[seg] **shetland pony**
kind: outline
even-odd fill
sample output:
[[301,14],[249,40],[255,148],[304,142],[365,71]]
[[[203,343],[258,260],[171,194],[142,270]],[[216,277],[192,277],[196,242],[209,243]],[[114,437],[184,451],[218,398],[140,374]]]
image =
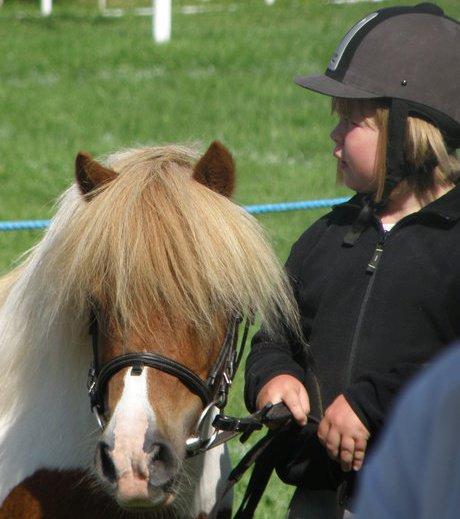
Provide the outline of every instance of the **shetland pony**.
[[[204,380],[218,355],[230,316],[255,311],[269,328],[281,318],[295,329],[297,317],[287,281],[256,220],[229,199],[234,187],[233,158],[220,143],[214,142],[201,158],[191,149],[174,145],[121,151],[108,157],[104,166],[82,152],[76,159],[76,181],[62,196],[56,214],[46,234],[21,265],[0,281],[0,356],[2,363],[0,390],[0,518],[104,518],[125,516],[204,518],[210,514],[230,464],[224,447],[218,447],[192,459],[186,459],[185,440],[192,434],[203,405],[200,399],[175,377],[148,366],[137,377],[126,367],[111,378],[106,391],[104,427],[100,433],[90,409],[85,385],[92,354],[88,328],[91,311],[95,312],[99,327],[100,362],[106,362],[123,353],[156,352],[180,362]],[[231,503],[226,502],[217,517],[231,517]]]

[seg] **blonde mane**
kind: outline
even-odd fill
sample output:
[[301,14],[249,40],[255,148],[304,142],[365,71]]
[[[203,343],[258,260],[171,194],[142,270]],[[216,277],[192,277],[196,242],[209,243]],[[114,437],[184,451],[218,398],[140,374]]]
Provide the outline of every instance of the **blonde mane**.
[[281,317],[292,327],[296,328],[297,318],[286,278],[257,221],[239,206],[192,179],[193,167],[197,159],[196,152],[185,147],[165,146],[122,151],[109,156],[106,162],[117,174],[117,178],[100,189],[89,201],[83,199],[74,185],[63,196],[56,219],[67,223],[57,231],[52,247],[44,251],[37,250],[43,270],[44,279],[53,280],[52,315],[58,315],[61,307],[71,304],[78,316],[87,310],[89,296],[100,304],[121,329],[131,328],[140,333],[153,333],[149,328],[153,309],[161,312],[162,321],[172,330],[191,325],[199,337],[208,337],[217,318],[239,313],[255,312],[270,329]]

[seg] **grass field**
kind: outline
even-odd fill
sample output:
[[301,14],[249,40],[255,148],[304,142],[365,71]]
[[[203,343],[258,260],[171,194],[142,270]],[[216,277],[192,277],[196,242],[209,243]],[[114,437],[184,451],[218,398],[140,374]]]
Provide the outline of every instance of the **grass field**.
[[[335,184],[335,167],[328,135],[333,124],[329,99],[304,91],[292,83],[292,76],[323,71],[341,35],[363,15],[379,7],[416,2],[363,2],[352,5],[335,5],[322,0],[278,0],[270,8],[261,0],[174,0],[172,42],[155,46],[150,37],[151,18],[134,16],[132,9],[122,18],[106,18],[98,13],[95,1],[56,1],[52,17],[45,19],[40,18],[38,2],[6,0],[0,14],[0,220],[47,218],[53,213],[53,201],[73,180],[73,159],[80,148],[101,156],[121,147],[170,142],[201,142],[204,148],[212,139],[220,139],[233,151],[237,162],[239,179],[236,200],[243,204],[289,201],[345,195],[347,191]],[[267,215],[260,218],[270,235],[281,259],[285,258],[294,240],[322,211]],[[0,233],[0,272],[6,272],[17,257],[39,239],[41,232]],[[257,515],[262,519],[283,517],[292,490],[273,480]],[[232,392],[231,412],[243,414],[241,376]],[[439,4],[453,17],[460,18],[460,1],[440,0]],[[202,7],[203,13],[186,15],[184,8],[193,4]],[[236,441],[231,446],[234,459],[240,457],[244,449]],[[135,6],[119,0],[109,1],[108,6]],[[244,488],[241,484],[237,490],[238,502]]]

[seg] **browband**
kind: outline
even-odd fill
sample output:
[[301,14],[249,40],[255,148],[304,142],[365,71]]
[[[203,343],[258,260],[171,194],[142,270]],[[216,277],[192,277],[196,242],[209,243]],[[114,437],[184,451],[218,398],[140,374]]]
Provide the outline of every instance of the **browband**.
[[117,357],[105,364],[101,369],[97,377],[93,390],[90,395],[92,407],[97,407],[100,413],[104,413],[104,396],[107,383],[114,375],[123,369],[131,366],[135,370],[145,366],[158,369],[177,378],[192,392],[199,396],[205,407],[212,401],[212,396],[206,384],[196,375],[182,364],[155,353],[129,353]]

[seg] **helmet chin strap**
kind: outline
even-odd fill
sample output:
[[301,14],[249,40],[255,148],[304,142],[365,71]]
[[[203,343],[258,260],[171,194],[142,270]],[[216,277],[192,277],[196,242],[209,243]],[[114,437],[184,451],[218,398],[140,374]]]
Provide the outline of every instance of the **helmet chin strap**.
[[343,241],[343,245],[350,247],[354,246],[364,231],[370,224],[375,214],[380,211],[387,205],[389,197],[394,188],[399,184],[404,177],[407,167],[404,155],[404,147],[406,123],[409,112],[409,106],[407,102],[397,99],[390,99],[389,111],[386,162],[387,170],[383,190],[382,197],[379,202],[375,202],[372,194],[365,195],[364,204],[355,222],[345,236]]
[[394,188],[403,178],[407,168],[404,152],[405,134],[407,118],[409,114],[409,106],[407,102],[399,99],[392,99],[390,104],[389,111],[387,147],[386,161],[387,163],[387,169],[382,198],[380,204],[386,205],[390,194]]

